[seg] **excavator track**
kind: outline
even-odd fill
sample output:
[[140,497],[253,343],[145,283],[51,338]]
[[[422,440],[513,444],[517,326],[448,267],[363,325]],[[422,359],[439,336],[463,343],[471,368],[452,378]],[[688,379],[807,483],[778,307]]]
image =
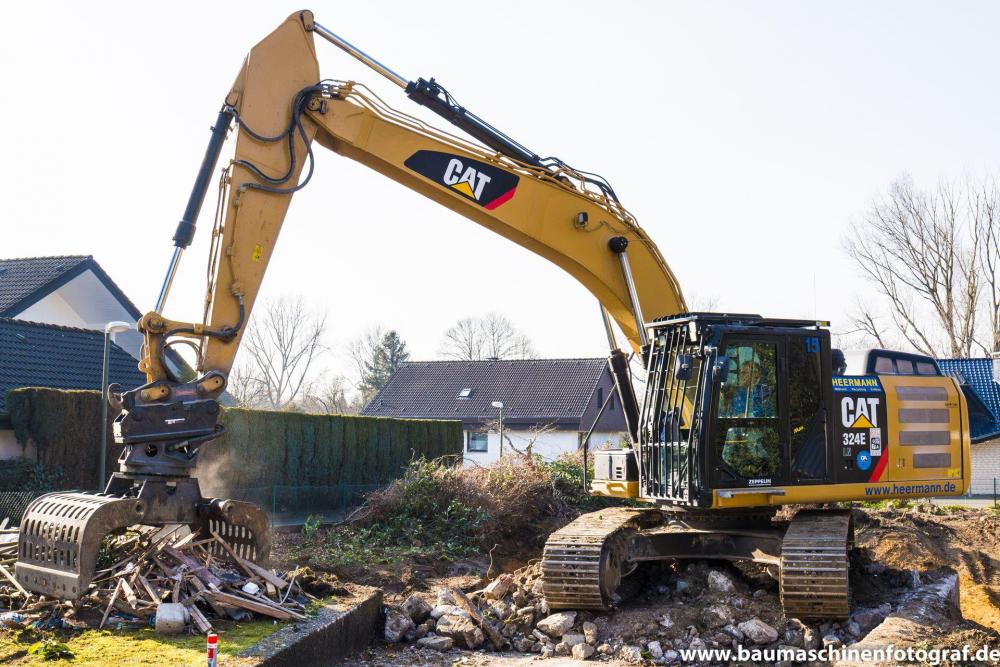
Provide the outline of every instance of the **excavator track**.
[[811,512],[803,510],[791,522],[782,542],[780,569],[780,595],[785,616],[802,619],[847,618],[850,609],[849,554],[853,539],[853,529],[850,512],[826,511]]
[[662,512],[656,509],[611,508],[584,515],[552,534],[545,544],[542,561],[543,589],[546,602],[550,609],[607,609],[617,603],[616,591],[621,580],[628,553],[627,537],[630,533],[651,522],[657,523],[662,520]]

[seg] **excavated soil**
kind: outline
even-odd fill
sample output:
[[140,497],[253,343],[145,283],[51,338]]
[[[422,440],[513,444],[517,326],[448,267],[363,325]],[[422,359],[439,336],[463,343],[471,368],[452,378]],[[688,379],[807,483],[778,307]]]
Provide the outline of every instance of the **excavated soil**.
[[978,510],[921,505],[910,509],[888,509],[855,511],[856,546],[866,551],[870,559],[890,567],[926,571],[944,567],[952,568],[959,574],[961,586],[961,611],[967,620],[1000,632],[1000,515],[990,510]]
[[[1000,515],[990,511],[922,505],[906,509],[855,509],[856,549],[852,562],[852,609],[898,608],[918,584],[928,581],[944,568],[952,568],[960,577],[962,619],[928,627],[915,644],[953,647],[965,644],[1000,646]],[[836,633],[849,645],[865,636],[851,634],[848,625],[818,624],[804,626],[782,616],[776,583],[759,567],[710,561],[694,561],[686,563],[648,564],[629,579],[637,594],[610,614],[580,614],[597,625],[602,640],[614,645],[610,655],[596,655],[590,660],[622,665],[618,646],[642,646],[653,639],[681,649],[696,637],[711,645],[719,630],[707,629],[704,613],[707,606],[724,605],[737,623],[754,617],[777,629],[784,643],[787,634],[808,629],[820,635]],[[488,556],[452,563],[401,563],[390,566],[327,568],[324,575],[341,582],[381,586],[389,606],[397,605],[414,593],[432,603],[436,590],[450,587],[468,591],[480,588],[500,571],[511,571],[524,562],[494,553],[492,564]],[[346,664],[359,667],[418,665],[456,665],[512,667],[540,660],[538,655],[453,649],[444,653],[404,643],[388,645],[382,642]],[[297,535],[285,535],[275,547],[275,558],[287,564],[310,564]],[[707,574],[713,570],[722,572],[735,584],[735,592],[722,597],[707,587]],[[554,667],[584,664],[558,655],[543,662]],[[680,581],[686,590],[678,592]]]

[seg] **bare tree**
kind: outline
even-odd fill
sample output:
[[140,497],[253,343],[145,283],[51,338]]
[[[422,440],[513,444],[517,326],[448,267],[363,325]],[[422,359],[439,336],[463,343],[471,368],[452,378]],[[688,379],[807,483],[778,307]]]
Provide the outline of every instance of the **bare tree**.
[[983,180],[970,198],[970,205],[979,254],[979,264],[985,276],[985,283],[983,288],[988,324],[992,332],[992,351],[1000,352],[1000,187],[996,180]]
[[308,412],[331,414],[358,414],[364,406],[359,397],[350,390],[349,381],[342,375],[334,375],[322,383],[315,383],[310,390],[299,402],[297,407]]
[[847,252],[874,288],[875,296],[862,299],[855,321],[857,328],[881,346],[897,336],[917,351],[932,356],[966,357],[988,350],[997,334],[996,301],[988,318],[981,318],[985,301],[982,291],[997,283],[996,218],[997,189],[995,184],[979,186],[942,184],[932,191],[919,190],[908,176],[892,183],[887,194],[874,200],[860,223],[853,226],[851,236],[846,243]]
[[712,293],[704,293],[696,292],[688,295],[687,301],[690,312],[718,312],[720,308],[720,298],[718,294]]
[[[527,430],[518,430],[517,434],[523,443],[523,447],[516,446],[511,436],[511,429],[504,427],[503,432],[503,449],[505,455],[516,455],[530,459],[535,455],[534,448],[538,441],[548,435],[557,431],[555,424],[539,424]],[[484,423],[482,428],[489,433],[500,433],[500,420],[492,420]]]
[[248,405],[273,409],[282,409],[294,405],[308,387],[311,370],[315,361],[325,350],[323,339],[326,329],[326,316],[309,310],[301,297],[283,297],[267,303],[255,310],[244,337],[241,351],[245,357],[232,375],[236,379],[237,399]]
[[263,400],[262,384],[254,375],[249,364],[242,360],[233,369],[228,378],[227,385],[227,391],[235,400],[240,407],[252,408],[261,405]]
[[384,328],[380,325],[376,325],[367,329],[349,344],[348,351],[355,368],[357,376],[360,378],[364,375],[366,367],[374,355],[376,350],[385,334]]
[[472,318],[463,318],[445,332],[440,354],[450,358],[461,360],[513,359],[536,358],[537,354],[531,341],[526,335],[515,327],[506,316],[492,311],[484,317]]

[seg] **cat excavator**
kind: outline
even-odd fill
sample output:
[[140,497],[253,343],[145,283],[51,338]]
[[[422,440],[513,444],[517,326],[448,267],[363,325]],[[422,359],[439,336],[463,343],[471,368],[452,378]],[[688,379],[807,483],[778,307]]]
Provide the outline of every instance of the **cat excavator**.
[[[251,503],[203,497],[194,471],[200,449],[222,434],[219,402],[293,194],[312,182],[315,145],[352,159],[555,263],[596,296],[610,349],[609,362],[632,442],[629,447],[595,451],[591,492],[632,502],[582,516],[549,537],[542,560],[544,592],[549,608],[605,609],[619,603],[621,583],[645,561],[709,558],[759,562],[778,578],[786,615],[804,618],[845,617],[849,610],[850,510],[837,509],[837,502],[962,494],[970,487],[970,456],[967,406],[959,385],[927,357],[875,349],[850,359],[832,347],[828,323],[745,314],[689,313],[677,280],[658,249],[605,179],[528,149],[465,108],[436,79],[406,79],[317,22],[309,10],[293,14],[250,51],[217,116],[192,192],[173,238],[173,254],[155,307],[136,324],[145,341],[140,366],[148,382],[132,391],[109,386],[106,397],[119,412],[114,424],[115,443],[123,447],[118,467],[103,493],[52,493],[31,503],[21,522],[16,578],[28,589],[59,598],[83,596],[93,580],[101,539],[128,526],[188,524],[197,534],[221,534],[243,557],[264,562],[270,547],[266,515]],[[221,171],[202,321],[170,320],[164,310],[182,255],[194,237],[199,212],[216,176],[219,157],[229,133],[235,134],[235,156]],[[390,107],[360,82],[321,79],[315,50],[317,37],[339,47],[403,90],[408,98],[451,123],[447,133]],[[166,362],[167,351],[184,344],[195,351],[197,375],[192,381],[176,378]],[[809,505],[784,523],[774,519],[781,505]],[[626,351],[618,348],[615,325],[629,342]]]

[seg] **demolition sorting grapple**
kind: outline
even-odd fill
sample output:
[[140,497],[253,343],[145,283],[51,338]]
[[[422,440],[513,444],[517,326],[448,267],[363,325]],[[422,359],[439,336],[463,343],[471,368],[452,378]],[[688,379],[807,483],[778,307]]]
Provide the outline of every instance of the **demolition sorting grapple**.
[[[197,535],[211,538],[213,531],[229,543],[240,556],[260,563],[267,560],[270,547],[269,523],[264,512],[251,503],[202,497],[197,479],[191,476],[200,445],[223,434],[223,426],[216,424],[219,408],[214,398],[200,398],[192,383],[170,386],[170,400],[141,401],[143,387],[113,398],[122,411],[114,423],[115,442],[124,446],[117,473],[113,475],[103,493],[57,492],[39,497],[28,506],[21,523],[16,578],[25,588],[50,597],[75,599],[85,594],[95,574],[102,540],[111,533],[135,525],[160,526],[187,524]],[[209,551],[222,548],[214,541],[208,544]]]

